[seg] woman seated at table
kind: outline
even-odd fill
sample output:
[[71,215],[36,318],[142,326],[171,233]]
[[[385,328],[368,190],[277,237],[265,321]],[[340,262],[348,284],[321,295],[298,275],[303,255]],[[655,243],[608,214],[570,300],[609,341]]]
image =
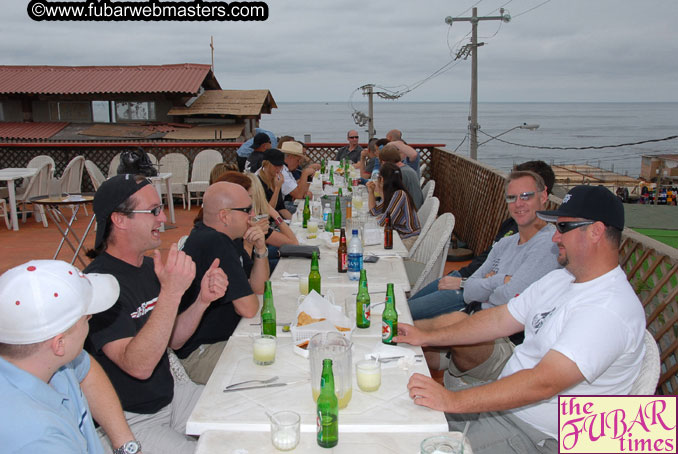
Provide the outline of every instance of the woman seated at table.
[[[414,204],[403,183],[400,169],[394,163],[382,163],[380,170],[380,175],[377,181],[367,181],[368,195],[368,204],[371,214],[378,217],[378,224],[384,226],[386,216],[390,216],[393,229],[397,231],[408,250],[414,243],[420,232],[421,228]],[[382,194],[382,202],[377,206],[375,193]]]
[[285,207],[281,190],[284,179],[282,172],[284,164],[284,153],[280,150],[271,148],[265,151],[261,167],[256,173],[262,183],[268,203],[277,210],[284,219],[291,219],[291,213]]

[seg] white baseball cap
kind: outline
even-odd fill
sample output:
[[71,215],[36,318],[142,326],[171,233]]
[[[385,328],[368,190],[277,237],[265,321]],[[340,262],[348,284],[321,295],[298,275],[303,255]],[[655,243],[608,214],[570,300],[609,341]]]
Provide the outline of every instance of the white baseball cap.
[[102,274],[83,274],[77,268],[63,261],[51,260],[34,260],[9,270],[0,276],[0,342],[8,344],[29,344],[44,341],[64,332],[74,325],[82,316],[102,312],[110,307],[117,301],[119,294],[119,284],[112,275]]

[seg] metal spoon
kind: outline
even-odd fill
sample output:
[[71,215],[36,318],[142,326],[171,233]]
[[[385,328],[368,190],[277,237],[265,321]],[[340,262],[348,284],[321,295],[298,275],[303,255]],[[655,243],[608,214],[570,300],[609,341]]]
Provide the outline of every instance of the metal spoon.
[[271,383],[275,381],[280,377],[276,376],[275,376],[268,379],[262,380],[255,379],[241,382],[232,384],[225,387],[225,389],[229,389],[240,386],[241,385],[252,383],[257,383],[266,384]]

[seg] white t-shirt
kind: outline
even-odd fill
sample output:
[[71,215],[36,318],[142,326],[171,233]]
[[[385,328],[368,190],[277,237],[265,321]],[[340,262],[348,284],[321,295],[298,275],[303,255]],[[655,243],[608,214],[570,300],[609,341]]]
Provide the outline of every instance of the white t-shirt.
[[[591,281],[583,283],[574,283],[574,277],[567,269],[554,270],[527,288],[521,295],[509,301],[508,308],[512,316],[525,326],[525,341],[517,347],[501,373],[500,378],[537,365],[550,349],[557,351],[576,363],[585,381],[560,394],[575,395],[624,395],[629,393],[633,382],[637,378],[645,350],[643,341],[645,326],[645,315],[641,304],[627,280],[625,273],[618,267]],[[558,426],[558,395],[548,400],[511,410],[516,416],[548,435],[557,438]]]
[[281,187],[281,191],[284,197],[296,189],[298,185],[296,180],[286,165],[284,165],[282,170],[282,174],[284,178],[283,183]]

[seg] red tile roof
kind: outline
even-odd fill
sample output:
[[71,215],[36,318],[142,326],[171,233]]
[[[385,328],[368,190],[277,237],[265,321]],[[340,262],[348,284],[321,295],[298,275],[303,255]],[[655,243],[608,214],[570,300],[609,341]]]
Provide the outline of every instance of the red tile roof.
[[[116,93],[181,93],[192,94],[197,93],[205,78],[211,74],[210,65],[194,64],[173,64],[175,65],[144,66],[0,66],[0,94],[93,94]],[[220,88],[212,75],[210,88]]]
[[0,139],[48,139],[66,127],[70,123],[64,122],[0,122]]

